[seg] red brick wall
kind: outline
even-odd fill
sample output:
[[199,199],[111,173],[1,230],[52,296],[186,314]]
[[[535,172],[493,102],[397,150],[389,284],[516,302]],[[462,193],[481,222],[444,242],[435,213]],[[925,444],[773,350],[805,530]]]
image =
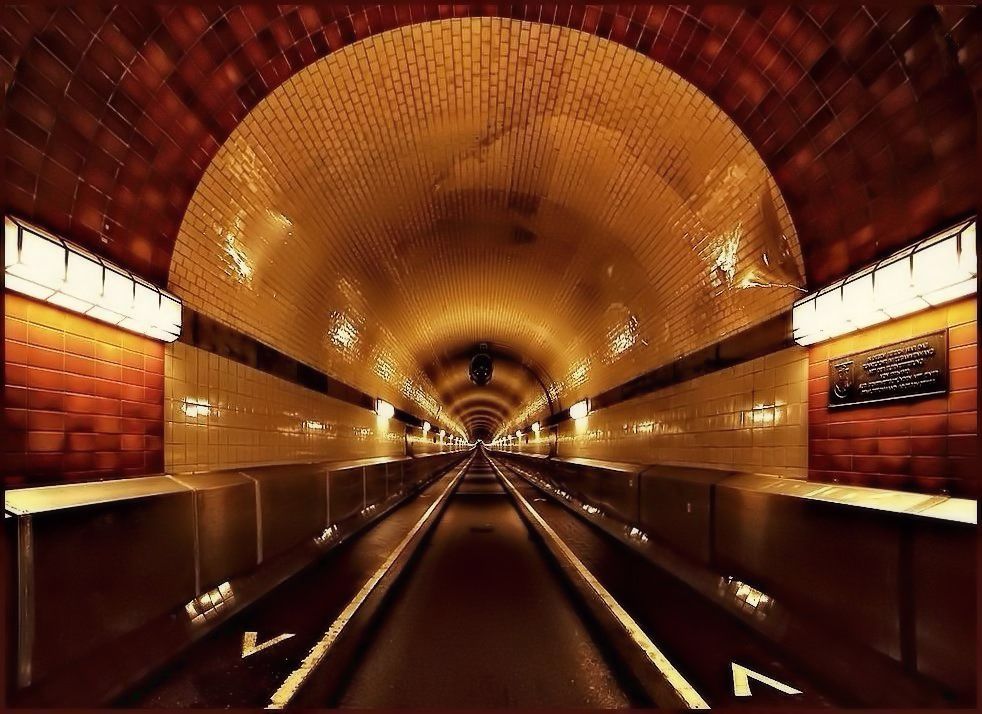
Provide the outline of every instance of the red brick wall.
[[[976,497],[978,485],[977,363],[978,355],[976,302],[975,297],[911,316],[813,347],[809,356],[809,478],[814,480],[935,493],[946,491],[955,495]],[[948,328],[950,393],[940,397],[829,411],[827,405],[829,359],[943,329]]]
[[163,468],[163,344],[12,293],[5,292],[5,359],[3,473],[5,486],[36,485],[74,480],[106,478],[160,472]]

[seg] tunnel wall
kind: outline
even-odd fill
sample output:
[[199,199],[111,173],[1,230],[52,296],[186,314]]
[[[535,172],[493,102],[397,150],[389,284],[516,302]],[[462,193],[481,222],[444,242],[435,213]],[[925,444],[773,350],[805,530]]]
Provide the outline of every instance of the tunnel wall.
[[[978,458],[977,371],[978,353],[976,297],[920,313],[813,347],[809,349],[809,479],[926,492],[946,491],[960,495],[978,497]],[[949,392],[939,397],[839,410],[828,410],[829,366],[830,359],[944,329],[948,335]]]
[[517,446],[513,448],[509,447],[508,450],[513,450],[521,453],[547,456],[551,454],[556,441],[555,429],[544,430],[537,435],[533,434],[528,434],[521,439]]
[[419,428],[407,427],[406,446],[406,451],[409,456],[423,456],[435,454],[458,452],[469,448],[461,445],[456,445],[448,441],[442,441],[437,437],[433,438],[421,436]]
[[[558,429],[558,456],[644,463],[661,463],[749,471],[796,478],[807,476],[807,350],[794,347],[723,369],[593,413],[583,420],[563,422]],[[523,444],[519,451],[533,452]]]
[[135,475],[162,471],[164,461],[163,426],[164,400],[164,347],[159,342],[5,291],[4,484],[13,487]]
[[[165,466],[169,471],[182,472],[328,459],[353,459],[369,457],[405,455],[405,424],[396,420],[381,420],[372,412],[305,388],[235,361],[177,341],[167,346],[165,354]],[[204,402],[209,405],[203,409],[193,406]]]

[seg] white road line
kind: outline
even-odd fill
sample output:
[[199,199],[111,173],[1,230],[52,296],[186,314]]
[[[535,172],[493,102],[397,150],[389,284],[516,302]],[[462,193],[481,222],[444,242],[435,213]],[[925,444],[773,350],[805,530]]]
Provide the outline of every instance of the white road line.
[[731,662],[733,686],[734,695],[740,697],[748,697],[752,696],[749,679],[754,679],[775,689],[785,694],[802,694],[803,692],[770,677],[763,675],[735,662]]
[[709,704],[705,700],[664,655],[635,621],[593,575],[565,543],[502,473],[496,464],[490,462],[509,490],[554,542],[583,580],[587,582],[604,603],[638,647],[643,651],[653,666],[658,670],[689,709],[710,709]]
[[279,643],[295,636],[294,633],[285,633],[277,636],[263,643],[258,643],[258,633],[253,631],[244,632],[241,653],[241,658],[244,659]]
[[345,627],[379,582],[385,575],[440,504],[445,500],[469,465],[469,461],[459,468],[458,472],[438,500],[434,501],[405,537],[363,586],[306,656],[297,669],[290,673],[272,696],[266,709],[281,709],[286,707],[300,688],[324,658]]

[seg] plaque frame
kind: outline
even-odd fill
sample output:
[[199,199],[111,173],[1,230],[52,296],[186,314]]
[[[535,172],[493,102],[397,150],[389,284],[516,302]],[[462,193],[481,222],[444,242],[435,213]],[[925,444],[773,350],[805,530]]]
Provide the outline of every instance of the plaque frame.
[[[828,363],[829,386],[827,391],[828,399],[827,409],[836,410],[900,401],[918,400],[948,394],[950,387],[948,360],[948,351],[949,345],[948,328],[942,329],[860,351],[829,358]],[[836,395],[837,379],[836,371],[838,365],[855,363],[872,354],[886,352],[893,348],[912,345],[923,341],[936,342],[936,352],[929,359],[933,361],[935,368],[940,370],[939,382],[936,388],[929,391],[917,391],[889,396],[869,398],[844,398]]]

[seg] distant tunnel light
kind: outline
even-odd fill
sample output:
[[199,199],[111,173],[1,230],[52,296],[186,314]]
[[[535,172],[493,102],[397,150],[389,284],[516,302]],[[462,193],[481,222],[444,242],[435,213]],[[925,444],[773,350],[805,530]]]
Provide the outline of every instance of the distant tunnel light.
[[431,429],[431,425],[428,421],[424,421],[422,427],[422,429],[424,433],[428,433]]
[[522,431],[520,430],[516,430],[515,435],[516,438],[521,438],[522,434]]
[[7,288],[39,300],[166,342],[173,342],[179,337],[182,325],[181,302],[177,297],[142,280],[125,270],[66,241],[7,215],[4,220],[5,284]]
[[866,268],[796,302],[792,309],[793,338],[799,345],[810,345],[947,302],[977,292],[976,220],[969,219],[900,251],[872,266]]
[[440,429],[438,433],[441,439],[445,437],[446,433],[444,429]]
[[572,419],[580,419],[586,417],[589,413],[590,408],[589,405],[589,400],[585,399],[571,405],[569,409],[569,414]]
[[394,416],[395,412],[394,406],[381,398],[376,398],[376,412],[381,418],[389,419]]
[[538,435],[539,431],[540,433],[541,427],[540,422],[535,422],[531,425],[531,429],[534,434]]

